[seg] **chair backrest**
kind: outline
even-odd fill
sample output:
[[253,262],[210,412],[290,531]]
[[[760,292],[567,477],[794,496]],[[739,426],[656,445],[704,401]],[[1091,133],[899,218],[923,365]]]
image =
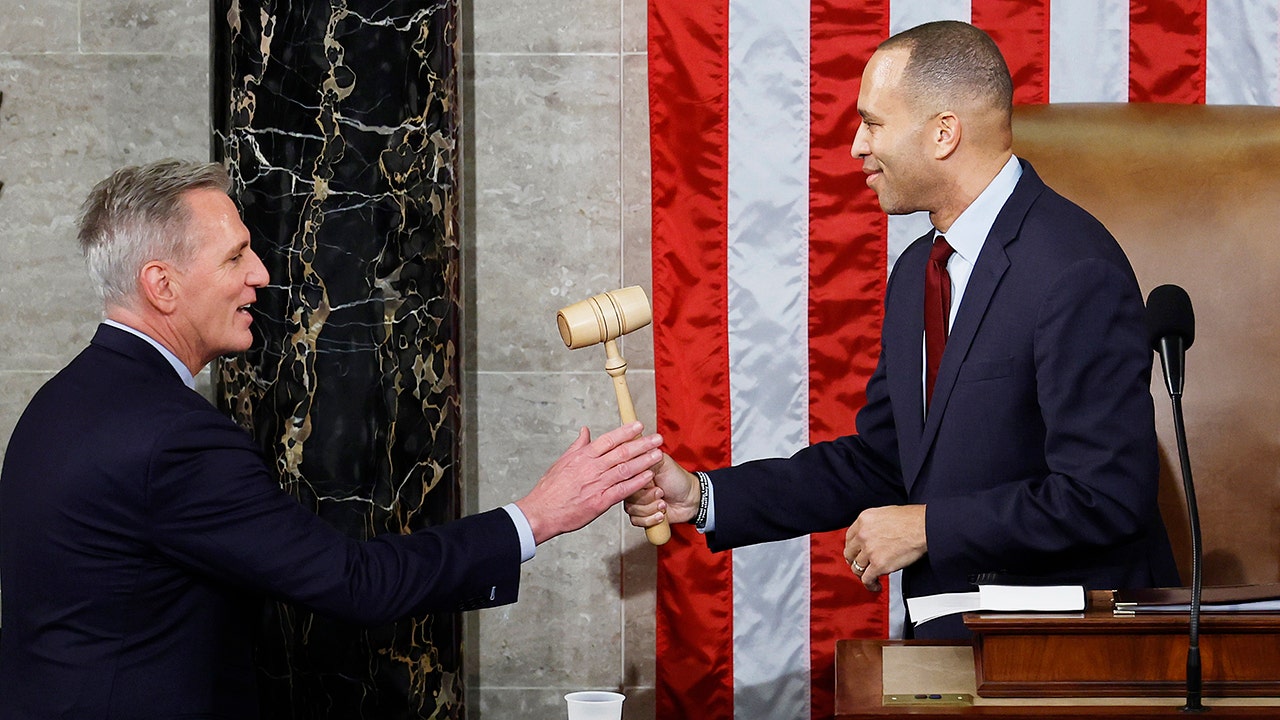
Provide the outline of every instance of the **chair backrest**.
[[[1280,108],[1136,104],[1025,105],[1016,109],[1014,122],[1015,154],[1029,160],[1047,184],[1093,213],[1112,231],[1132,262],[1145,297],[1156,285],[1178,284],[1189,292],[1196,318],[1195,342],[1188,352],[1183,407],[1205,551],[1204,577],[1207,585],[1280,582],[1280,291]],[[1152,386],[1162,458],[1161,507],[1177,552],[1185,583],[1190,581],[1190,537],[1169,396],[1156,358]]]

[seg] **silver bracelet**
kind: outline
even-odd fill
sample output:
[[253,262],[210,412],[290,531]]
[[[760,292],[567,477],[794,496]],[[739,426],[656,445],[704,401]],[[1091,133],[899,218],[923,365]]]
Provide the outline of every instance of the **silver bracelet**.
[[698,480],[700,488],[700,494],[699,511],[693,523],[697,529],[704,529],[707,521],[709,498],[709,488],[710,482],[709,477],[704,471],[696,471],[695,474]]

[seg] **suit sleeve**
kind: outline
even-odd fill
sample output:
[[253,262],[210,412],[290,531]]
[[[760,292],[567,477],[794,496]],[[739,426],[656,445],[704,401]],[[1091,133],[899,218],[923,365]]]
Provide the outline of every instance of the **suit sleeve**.
[[1142,301],[1135,280],[1112,262],[1087,258],[1064,268],[1044,294],[1036,315],[1034,337],[1035,391],[1044,425],[1045,472],[971,493],[929,502],[926,519],[930,561],[936,566],[966,565],[1030,572],[1050,557],[1068,561],[1075,554],[1084,566],[1097,549],[1118,546],[1142,536],[1150,526],[1150,509],[1156,507],[1158,471],[1150,383],[1151,354],[1147,345]]
[[[877,365],[865,388],[866,402],[856,415],[856,433],[811,445],[786,458],[754,461],[708,473],[716,488],[716,531],[707,535],[708,546],[714,551],[848,527],[865,508],[903,504],[908,500],[902,477],[897,429],[887,376],[888,356],[895,351],[882,339]],[[901,260],[888,281],[889,294],[899,281],[902,266],[910,264]]]
[[428,612],[463,610],[515,602],[518,590],[520,551],[516,530],[508,514],[498,509],[406,535],[385,535],[363,542],[347,537],[304,508],[277,486],[245,432],[215,412],[190,412],[180,417],[158,443],[148,478],[147,503],[153,545],[176,562],[222,581],[308,606],[325,615],[369,626]]
[[857,433],[806,447],[789,458],[755,461],[708,473],[715,485],[716,531],[707,535],[708,545],[714,551],[848,527],[864,508],[905,503],[906,499],[899,468],[896,434],[885,374],[884,351],[866,388],[867,402],[857,415]]

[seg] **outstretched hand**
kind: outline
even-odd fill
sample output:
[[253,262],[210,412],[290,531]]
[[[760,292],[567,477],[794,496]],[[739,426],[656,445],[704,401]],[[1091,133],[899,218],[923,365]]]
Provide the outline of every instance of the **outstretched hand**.
[[664,457],[658,449],[663,439],[657,435],[641,435],[642,424],[635,422],[613,430],[592,441],[588,429],[582,427],[577,438],[538,481],[528,495],[515,503],[528,519],[533,532],[535,542],[539,544],[555,536],[582,528],[614,505],[651,482],[654,474],[648,469]]

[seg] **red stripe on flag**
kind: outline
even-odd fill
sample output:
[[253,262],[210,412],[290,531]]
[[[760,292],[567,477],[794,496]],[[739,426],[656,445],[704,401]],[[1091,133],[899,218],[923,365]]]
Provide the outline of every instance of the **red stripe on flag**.
[[[685,467],[718,467],[730,464],[730,413],[727,347],[727,194],[728,0],[690,3],[654,0],[649,9],[649,54],[653,237],[654,348],[658,430],[667,438],[667,451]],[[656,709],[658,718],[733,718],[732,571],[729,553],[711,555],[703,538],[690,525],[673,526],[673,539],[659,550],[656,611]]]
[[1046,0],[972,0],[971,9],[972,23],[987,32],[995,41],[1004,55],[1012,76],[1015,104],[1042,104],[1049,102],[1049,9]]
[[1130,47],[1129,98],[1130,102],[1204,103],[1206,95],[1206,59],[1207,49],[1206,0],[1133,0],[1130,4]]
[[[889,34],[888,0],[851,3],[834,0],[814,0],[811,11],[810,249],[809,328],[810,380],[810,441],[817,442],[854,432],[854,414],[865,402],[865,386],[878,358],[887,265],[886,220],[873,193],[866,187],[860,164],[849,152],[859,121],[856,104],[862,69],[877,45]],[[810,633],[812,718],[827,718],[834,713],[834,641],[843,638],[885,637],[887,628],[887,593],[872,595],[859,583],[843,559],[844,531],[811,535],[811,604]]]

